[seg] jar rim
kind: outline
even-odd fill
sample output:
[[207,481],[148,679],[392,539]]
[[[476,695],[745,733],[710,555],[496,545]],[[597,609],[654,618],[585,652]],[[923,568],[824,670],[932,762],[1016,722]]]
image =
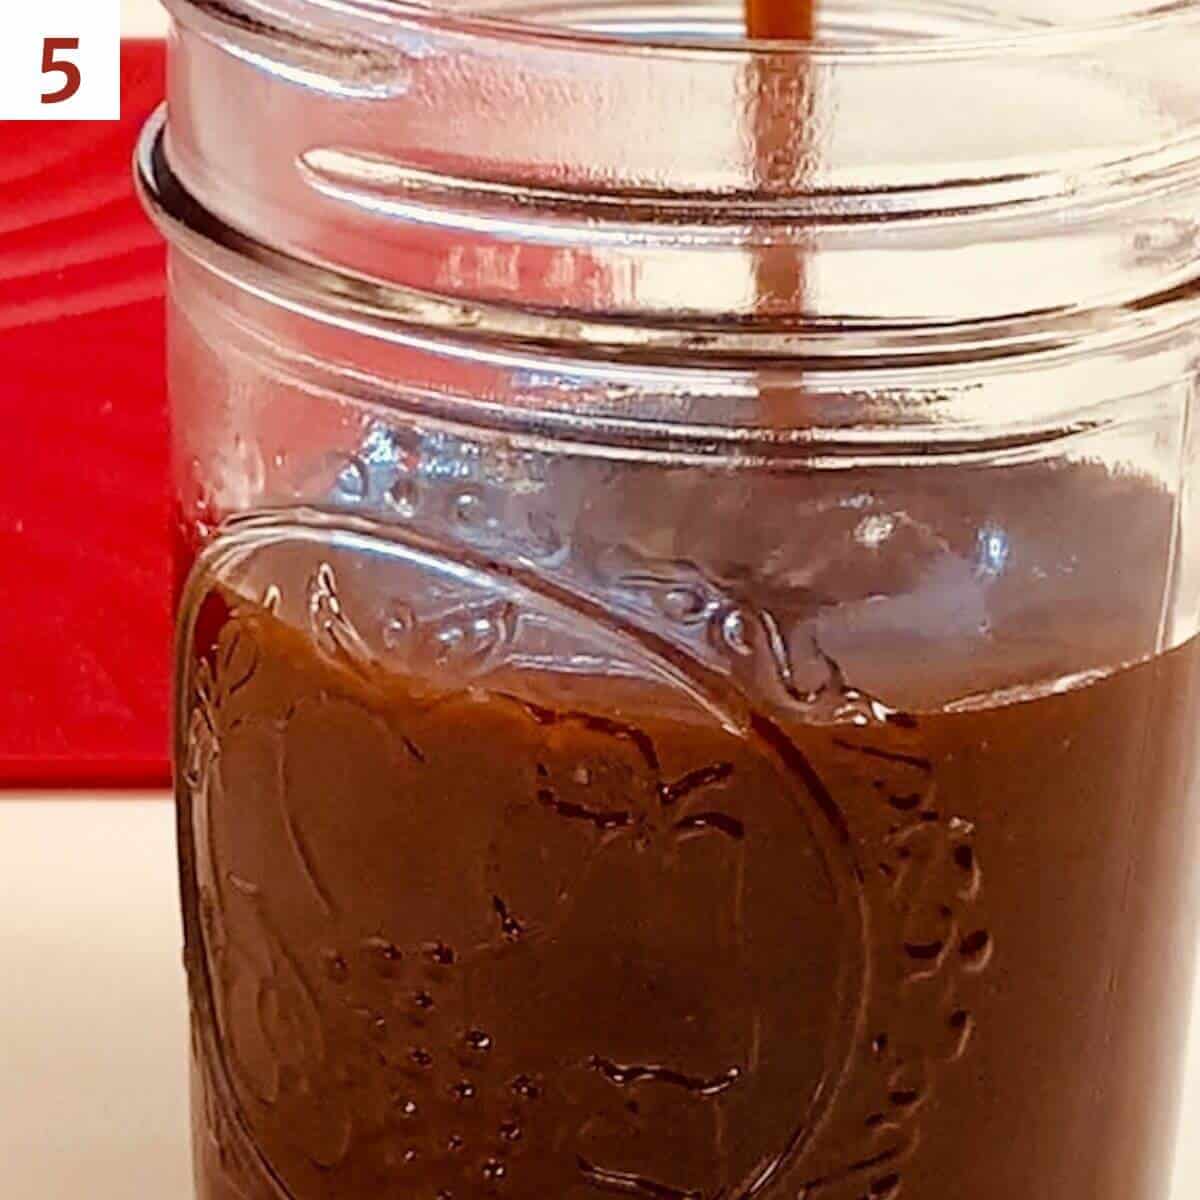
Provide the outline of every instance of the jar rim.
[[[847,44],[821,39],[811,43],[733,36],[716,39],[681,35],[641,34],[635,39],[597,28],[495,15],[483,9],[441,8],[414,0],[286,0],[291,15],[318,29],[323,19],[333,23],[355,17],[371,21],[395,21],[496,40],[554,47],[573,47],[617,53],[668,56],[675,52],[719,59],[729,56],[818,63],[892,66],[924,61],[942,62],[1001,57],[1033,57],[1062,52],[1066,45],[1078,49],[1143,31],[1193,27],[1200,24],[1200,0],[1168,0],[1107,17],[1059,22],[1000,26],[990,35],[941,35],[922,40]],[[218,21],[259,24],[268,27],[281,15],[278,0],[162,0],[173,15],[192,9]]]
[[533,311],[484,301],[464,301],[379,281],[330,265],[309,261],[260,241],[206,209],[175,174],[164,151],[168,112],[165,103],[148,119],[135,150],[134,179],[144,208],[168,243],[215,274],[269,302],[368,329],[409,328],[435,338],[460,338],[467,342],[548,351],[568,349],[573,356],[653,367],[689,362],[703,369],[770,370],[783,374],[798,372],[974,370],[983,362],[1074,360],[1084,353],[1173,336],[1177,330],[1194,324],[1200,311],[1200,277],[1131,302],[1075,311],[1032,312],[1005,320],[969,320],[925,325],[807,321],[801,328],[722,328],[646,320],[642,322]]
[[[929,329],[995,327],[1152,303],[1200,276],[1200,82],[1179,19],[1200,21],[1200,0],[1179,0],[1128,32],[1131,22],[1092,24],[1110,40],[1082,54],[1073,34],[1040,32],[1015,55],[989,41],[980,57],[961,57],[963,42],[938,40],[945,29],[996,27],[993,0],[825,1],[830,24],[869,48],[819,45],[808,62],[718,45],[658,50],[645,41],[677,16],[683,27],[721,31],[737,25],[737,0],[460,0],[521,6],[520,15],[555,16],[570,4],[583,21],[609,20],[629,38],[437,10],[412,0],[169,0],[177,17],[165,159],[184,190],[214,218],[287,255],[371,283],[497,311],[672,329],[675,334],[769,343],[791,356],[795,330],[905,328],[924,343]],[[245,111],[270,111],[268,122],[243,122]],[[1109,10],[1145,0],[1107,0]]]

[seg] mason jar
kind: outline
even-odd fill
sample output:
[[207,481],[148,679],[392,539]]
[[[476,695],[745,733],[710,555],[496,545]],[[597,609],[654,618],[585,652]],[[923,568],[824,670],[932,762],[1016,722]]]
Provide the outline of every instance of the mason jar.
[[137,165],[145,200],[170,242],[170,350],[178,584],[175,754],[193,1058],[196,1179],[200,1200],[584,1200],[605,1193],[657,1200],[1165,1200],[1169,1183],[1194,936],[1199,578],[1195,400],[1200,191],[1200,4],[828,0],[813,46],[747,42],[724,0],[489,1],[432,8],[391,0],[174,0],[168,109],[146,128]]

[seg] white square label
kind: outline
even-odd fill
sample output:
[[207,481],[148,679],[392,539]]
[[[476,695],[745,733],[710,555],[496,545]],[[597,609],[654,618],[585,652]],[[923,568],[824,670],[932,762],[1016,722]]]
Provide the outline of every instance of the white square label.
[[21,0],[0,6],[0,120],[117,120],[120,116],[120,0]]

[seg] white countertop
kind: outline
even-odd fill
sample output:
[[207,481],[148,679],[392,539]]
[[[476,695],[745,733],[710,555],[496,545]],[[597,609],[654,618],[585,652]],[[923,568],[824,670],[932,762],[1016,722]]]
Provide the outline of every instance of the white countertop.
[[184,1200],[191,1195],[186,1109],[187,1039],[172,807],[163,800],[16,801],[0,797],[0,1108],[0,1195],[9,1200]]
[[[162,798],[0,798],[0,944],[5,952],[0,987],[0,1189],[5,1200],[183,1200],[190,1196],[186,1100],[187,1021],[181,961],[172,806]],[[1194,1035],[1186,1086],[1182,1150],[1171,1200],[1195,1200],[1200,1190],[1200,1038]],[[1200,1031],[1200,1007],[1193,1026]]]

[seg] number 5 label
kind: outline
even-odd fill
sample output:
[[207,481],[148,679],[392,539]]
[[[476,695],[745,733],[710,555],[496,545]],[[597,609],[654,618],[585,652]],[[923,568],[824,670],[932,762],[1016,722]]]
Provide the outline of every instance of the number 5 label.
[[0,3],[0,120],[118,120],[120,115],[120,0],[20,0],[14,3]]

